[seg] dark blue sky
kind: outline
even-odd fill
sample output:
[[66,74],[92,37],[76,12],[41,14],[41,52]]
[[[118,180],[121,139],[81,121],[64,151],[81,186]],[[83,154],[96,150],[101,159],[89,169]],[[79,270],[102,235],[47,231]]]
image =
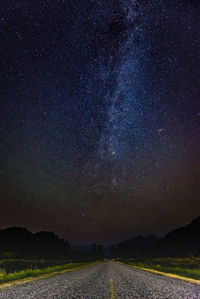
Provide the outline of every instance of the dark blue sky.
[[161,234],[176,226],[184,224],[200,214],[199,180],[200,172],[200,41],[199,33],[200,21],[199,17],[200,7],[199,1],[138,1],[134,0],[86,1],[58,0],[52,1],[4,0],[1,6],[0,30],[1,34],[1,108],[0,112],[1,128],[1,142],[0,146],[1,162],[0,178],[1,182],[1,227],[16,225],[24,226],[34,231],[43,230],[52,230],[73,242],[114,242],[140,234],[156,233]]

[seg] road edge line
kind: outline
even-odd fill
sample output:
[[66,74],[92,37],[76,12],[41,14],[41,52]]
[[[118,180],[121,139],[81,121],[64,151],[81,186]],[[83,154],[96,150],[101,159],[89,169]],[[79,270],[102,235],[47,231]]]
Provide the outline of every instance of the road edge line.
[[129,267],[145,271],[150,272],[156,274],[157,274],[167,277],[177,279],[179,280],[188,282],[194,284],[200,285],[200,280],[196,280],[194,279],[181,276],[175,274],[162,272],[152,269],[146,268],[135,266],[134,266],[127,264],[119,262],[117,262],[117,263],[128,266]]

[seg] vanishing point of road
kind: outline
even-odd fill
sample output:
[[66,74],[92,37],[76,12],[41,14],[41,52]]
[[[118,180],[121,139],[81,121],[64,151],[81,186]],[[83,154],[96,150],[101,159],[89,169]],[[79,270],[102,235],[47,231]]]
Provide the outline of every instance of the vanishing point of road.
[[95,264],[83,269],[63,274],[56,275],[52,277],[38,280],[27,283],[9,286],[0,290],[0,298],[5,299],[51,299],[55,298],[66,299],[80,298],[85,299],[93,299],[97,298],[102,299],[109,299],[120,298],[124,299],[133,298],[144,299],[142,298],[173,299],[191,299],[200,298],[200,286],[198,285],[172,278],[167,277],[137,269],[132,268],[112,261],[108,261],[97,264]]

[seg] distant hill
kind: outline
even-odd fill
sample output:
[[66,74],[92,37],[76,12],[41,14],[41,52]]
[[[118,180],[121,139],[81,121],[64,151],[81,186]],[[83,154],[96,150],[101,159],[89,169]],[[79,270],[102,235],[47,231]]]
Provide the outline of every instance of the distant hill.
[[154,235],[152,235],[145,237],[139,236],[129,239],[119,243],[117,246],[112,246],[111,249],[111,256],[128,258],[129,257],[136,257],[145,256],[143,257],[149,256],[150,251],[152,253],[154,248],[160,240],[161,239]]
[[150,247],[160,240],[160,238],[156,237],[158,236],[151,234],[153,235],[146,236],[148,237],[143,237],[140,235],[136,237],[126,240],[119,244],[127,244],[142,245]]

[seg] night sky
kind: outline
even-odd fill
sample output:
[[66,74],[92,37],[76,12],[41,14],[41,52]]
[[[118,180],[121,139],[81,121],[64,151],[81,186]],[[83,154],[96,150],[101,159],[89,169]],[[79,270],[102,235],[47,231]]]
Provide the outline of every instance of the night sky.
[[0,83],[1,102],[0,117],[0,184],[0,227],[22,226],[34,231],[51,230],[73,243],[101,242],[106,243],[117,242],[141,234],[163,234],[177,226],[184,225],[200,214],[200,16],[200,0],[195,0],[148,0],[2,0],[0,10],[1,57],[0,68],[1,72]]

